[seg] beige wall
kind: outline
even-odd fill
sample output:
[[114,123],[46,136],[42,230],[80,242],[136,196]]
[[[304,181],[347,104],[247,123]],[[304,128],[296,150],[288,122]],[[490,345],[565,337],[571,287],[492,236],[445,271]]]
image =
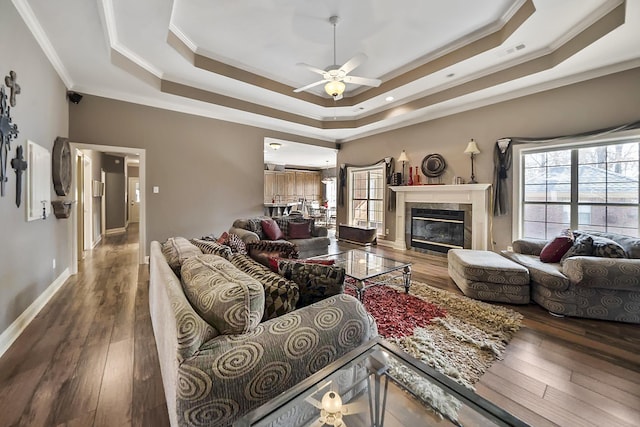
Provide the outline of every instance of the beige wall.
[[[5,197],[0,198],[0,304],[0,334],[69,266],[70,256],[68,235],[70,224],[68,219],[56,219],[53,214],[45,220],[27,222],[25,209],[26,184],[23,173],[22,203],[19,209],[15,205],[16,176],[9,163],[7,168],[8,178]],[[68,112],[64,86],[10,1],[2,1],[0,5],[0,55],[2,59],[1,79],[13,69],[17,74],[17,81],[21,86],[21,94],[17,96],[17,105],[11,108],[13,123],[17,124],[19,132],[17,139],[12,141],[8,159],[15,157],[16,147],[22,145],[26,151],[26,141],[31,140],[51,151],[56,136],[67,136],[68,124]],[[51,199],[57,199],[51,185]],[[52,267],[54,257],[56,261],[56,268]]]
[[[405,148],[413,166],[420,165],[426,154],[437,153],[442,154],[447,163],[447,169],[442,181],[448,185],[455,175],[470,179],[470,159],[463,152],[470,138],[475,138],[481,151],[474,162],[477,182],[488,183],[493,182],[493,147],[497,139],[510,136],[539,137],[572,134],[640,120],[640,68],[627,71],[493,105],[381,134],[345,143],[338,153],[338,164],[368,164],[387,156],[398,157]],[[495,218],[493,227],[496,249],[504,249],[511,240],[511,216]],[[386,212],[386,228],[390,229],[389,240],[395,240],[395,212]],[[338,213],[338,222],[346,222],[346,208],[341,208]],[[397,172],[403,167],[398,163]]]
[[[271,137],[332,147],[333,144],[263,129],[92,96],[85,96],[80,104],[70,106],[69,134],[72,142],[146,149],[146,172],[147,232],[148,240],[163,240],[171,236],[195,237],[211,233],[219,234],[228,229],[235,218],[263,213],[263,137]],[[159,187],[159,194],[153,194],[153,186]]]

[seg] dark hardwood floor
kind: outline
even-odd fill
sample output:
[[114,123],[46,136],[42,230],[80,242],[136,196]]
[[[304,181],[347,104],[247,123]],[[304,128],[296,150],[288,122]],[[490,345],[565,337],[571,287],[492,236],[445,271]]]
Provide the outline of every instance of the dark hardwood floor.
[[[78,274],[69,279],[0,360],[0,426],[168,426],[168,419],[148,307],[148,266],[137,264],[137,230],[133,225],[126,234],[107,237],[81,263]],[[504,359],[495,363],[476,385],[477,392],[532,425],[595,426],[640,426],[640,326],[584,319],[555,318],[533,303],[526,306],[509,306],[525,315],[524,325],[507,348]],[[412,252],[399,252],[379,245],[370,250],[390,257],[413,262],[413,279],[455,292],[460,293],[448,276],[445,258]],[[333,243],[332,250],[349,249],[350,245]]]

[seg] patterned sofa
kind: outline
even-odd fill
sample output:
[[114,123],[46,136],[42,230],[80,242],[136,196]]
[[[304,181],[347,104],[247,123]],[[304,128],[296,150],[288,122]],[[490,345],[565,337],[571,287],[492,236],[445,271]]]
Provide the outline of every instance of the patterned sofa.
[[[268,270],[245,255],[231,254],[228,248],[220,249],[213,242],[206,242],[210,249],[207,254],[184,239],[168,239],[180,248],[176,255],[170,255],[158,241],[152,242],[150,252],[150,309],[171,426],[225,426],[286,390],[318,370],[377,335],[376,324],[359,301],[349,295],[339,294],[299,309],[294,308],[299,295],[297,285]],[[279,305],[273,303],[283,300]]]
[[[297,247],[299,258],[307,258],[327,254],[330,241],[328,237],[328,231],[327,227],[315,226],[313,219],[305,219],[298,216],[293,215],[273,218],[276,222],[284,234],[287,241],[294,243]],[[236,219],[229,230],[229,234],[237,234],[246,244],[267,239],[265,234],[262,229],[261,220],[266,219],[272,219],[269,217],[256,217],[250,218]],[[308,221],[310,225],[310,237],[306,238],[290,238],[288,233],[289,225],[292,222]]]
[[578,232],[599,238],[610,239],[622,246],[628,258],[609,258],[594,256],[574,256],[564,259],[562,263],[543,263],[539,256],[547,241],[534,239],[522,239],[513,242],[513,252],[503,251],[504,256],[526,267],[529,271],[531,282],[531,296],[534,301],[552,313],[571,316],[619,321],[633,323],[640,323],[640,239],[613,233],[592,232]]

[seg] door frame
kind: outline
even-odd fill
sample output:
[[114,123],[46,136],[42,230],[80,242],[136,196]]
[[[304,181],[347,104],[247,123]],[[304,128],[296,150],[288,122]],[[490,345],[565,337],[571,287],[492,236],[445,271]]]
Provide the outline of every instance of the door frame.
[[[76,148],[80,150],[87,149],[102,152],[116,152],[135,155],[139,156],[140,162],[139,170],[140,180],[140,195],[141,199],[140,208],[139,239],[139,264],[147,263],[146,211],[146,150],[138,148],[103,145],[96,145],[77,142],[69,142],[72,149]],[[69,228],[69,239],[72,243],[70,248],[71,274],[76,274],[78,271],[78,235],[78,220],[77,215],[71,214],[71,225]],[[77,167],[76,162],[72,162],[72,187],[76,192],[78,187],[77,178]]]

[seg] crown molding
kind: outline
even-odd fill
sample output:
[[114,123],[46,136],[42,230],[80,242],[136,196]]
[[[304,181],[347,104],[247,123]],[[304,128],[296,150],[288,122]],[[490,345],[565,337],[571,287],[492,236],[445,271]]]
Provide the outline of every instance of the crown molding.
[[74,82],[63,64],[41,25],[30,6],[26,0],[11,0],[14,6],[23,20],[25,24],[29,29],[51,64],[63,82],[67,89],[73,88]]

